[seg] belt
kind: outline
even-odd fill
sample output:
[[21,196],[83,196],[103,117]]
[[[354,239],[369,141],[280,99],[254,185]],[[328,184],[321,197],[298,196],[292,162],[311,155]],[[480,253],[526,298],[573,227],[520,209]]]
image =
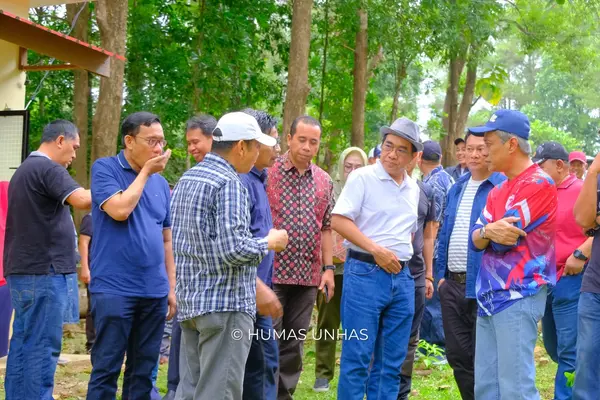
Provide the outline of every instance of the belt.
[[[370,254],[365,253],[353,250],[348,250],[348,257],[351,258],[364,262],[377,265],[377,262],[376,262],[374,257]],[[398,261],[403,268],[406,264],[406,262],[404,261]]]
[[448,271],[448,279],[452,280],[458,283],[465,284],[466,282],[466,273],[456,273]]

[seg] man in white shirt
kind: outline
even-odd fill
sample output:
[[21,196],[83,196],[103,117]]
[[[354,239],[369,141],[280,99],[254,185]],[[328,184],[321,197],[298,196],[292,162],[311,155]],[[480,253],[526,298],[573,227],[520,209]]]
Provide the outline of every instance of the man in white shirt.
[[[366,389],[368,398],[397,399],[400,384],[399,371],[406,355],[414,311],[414,280],[406,263],[413,255],[412,238],[417,229],[417,211],[419,199],[419,188],[416,182],[407,175],[405,168],[423,148],[419,138],[419,128],[414,122],[405,118],[400,118],[389,127],[381,127],[381,133],[383,137],[381,157],[375,164],[356,170],[349,177],[332,213],[332,227],[350,243],[346,261],[341,311],[342,315],[343,339],[338,398],[346,400],[363,400]],[[369,367],[372,355],[374,359],[369,373]]]
[[443,326],[446,340],[446,356],[452,369],[463,400],[474,400],[474,374],[475,330],[477,314],[477,302],[475,296],[475,281],[481,261],[482,253],[469,249],[469,231],[479,217],[485,205],[488,194],[493,187],[506,179],[502,174],[489,172],[486,160],[487,152],[483,138],[468,134],[466,138],[466,150],[469,172],[462,176],[450,190],[448,194],[444,219],[438,239],[437,264],[438,291],[440,296]]

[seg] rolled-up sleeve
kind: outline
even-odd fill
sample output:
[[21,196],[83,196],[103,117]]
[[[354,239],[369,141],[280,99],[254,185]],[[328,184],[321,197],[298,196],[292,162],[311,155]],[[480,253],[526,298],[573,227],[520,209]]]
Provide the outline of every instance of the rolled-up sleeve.
[[93,164],[91,172],[91,187],[92,201],[99,206],[101,211],[104,203],[117,194],[123,191],[117,180],[107,164],[105,159],[100,159]]
[[218,192],[216,198],[216,225],[218,234],[215,240],[215,244],[220,258],[231,266],[237,267],[248,266],[258,266],[268,251],[268,243],[266,238],[254,239],[250,231],[250,218],[247,192],[241,181],[231,180],[224,185]]
[[352,220],[355,221],[359,215],[361,210],[364,196],[365,185],[362,177],[358,174],[350,174],[350,175],[333,209],[332,214],[336,215],[340,215]]

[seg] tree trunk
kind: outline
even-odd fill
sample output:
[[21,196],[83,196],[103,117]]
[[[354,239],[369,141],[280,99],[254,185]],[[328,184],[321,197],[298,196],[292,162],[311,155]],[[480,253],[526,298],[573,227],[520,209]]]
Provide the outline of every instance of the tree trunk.
[[462,98],[458,112],[455,129],[455,136],[451,143],[453,143],[456,138],[464,136],[464,133],[470,110],[472,106],[477,75],[477,62],[472,62],[467,65],[467,72],[465,86],[463,93]]
[[293,0],[293,8],[291,32],[291,40],[288,70],[288,78],[283,116],[283,127],[282,132],[284,137],[281,143],[282,151],[287,151],[287,142],[286,137],[290,131],[290,127],[294,119],[304,114],[308,95],[310,90],[308,82],[308,62],[310,45],[311,23],[313,0]]
[[400,62],[397,69],[395,76],[395,82],[393,102],[392,107],[390,119],[390,124],[394,122],[397,118],[399,103],[399,98],[402,86],[402,82],[403,82],[407,75],[406,68],[407,70],[405,62]]
[[[75,180],[82,186],[86,188],[89,187],[88,160],[88,105],[90,94],[89,75],[88,71],[80,70],[74,70],[73,120],[73,123],[78,127],[80,138],[80,148],[78,152],[78,156],[73,162],[72,167],[75,172]],[[67,12],[67,20],[72,24],[75,17],[81,8],[81,10],[72,32],[72,36],[85,42],[88,41],[90,10],[89,5],[83,6],[79,3],[77,4],[69,4],[66,6]],[[75,209],[74,214],[74,221],[78,231],[81,221],[87,211]]]
[[322,120],[324,108],[324,97],[326,85],[327,59],[327,55],[329,35],[329,12],[328,1],[326,0],[324,5],[325,9],[324,24],[325,36],[324,34],[323,56],[323,60],[321,74],[321,88],[319,108],[319,122],[322,123]]
[[[110,62],[110,78],[101,77],[99,95],[95,114],[93,118],[93,135],[92,162],[99,158],[116,154],[123,96],[124,61],[112,56]],[[96,4],[96,15],[101,41],[101,47],[109,51],[125,56],[126,33],[127,29],[128,0],[98,0]]]
[[458,89],[461,75],[465,65],[464,57],[456,56],[449,61],[449,81],[444,104],[444,108],[443,125],[447,133],[440,142],[442,150],[442,160],[445,166],[456,164],[456,159],[454,149],[454,141],[456,137],[455,133],[458,110]]
[[354,69],[353,74],[354,78],[353,93],[352,116],[351,141],[351,145],[362,148],[364,145],[364,133],[365,109],[367,85],[368,41],[367,33],[368,23],[368,16],[367,11],[363,8],[358,9],[359,23],[359,28],[356,34],[356,39],[354,55]]

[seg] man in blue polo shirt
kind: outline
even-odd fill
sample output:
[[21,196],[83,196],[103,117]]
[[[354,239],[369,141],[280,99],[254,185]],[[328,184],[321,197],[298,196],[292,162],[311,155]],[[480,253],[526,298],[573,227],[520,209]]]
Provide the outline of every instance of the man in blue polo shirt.
[[[277,398],[277,383],[276,376],[278,365],[278,350],[277,341],[273,327],[272,317],[280,317],[282,313],[282,307],[277,296],[272,290],[272,279],[274,255],[274,251],[269,251],[257,268],[256,291],[257,311],[250,351],[246,364],[244,379],[243,399],[247,400],[254,399],[258,400],[273,399]],[[258,157],[253,167],[249,173],[241,174],[240,177],[249,194],[251,223],[250,230],[255,239],[265,237],[273,227],[269,202],[265,187],[267,175],[267,168],[272,166],[279,155],[280,148],[278,143],[274,146],[267,146],[261,144]],[[277,139],[278,133],[276,126],[277,120],[265,112],[245,108],[244,112],[255,117],[262,132]]]
[[159,173],[163,171],[170,156],[170,149],[163,153],[166,143],[159,117],[147,112],[138,112],[128,116],[122,123],[121,131],[124,148],[117,156],[98,159],[92,167],[92,216],[95,236],[92,245],[91,280],[92,310],[96,333],[96,341],[92,349],[91,358],[93,367],[87,394],[87,400],[115,399],[118,379],[125,354],[127,358],[123,384],[124,398],[140,399],[149,398],[152,387],[152,371],[158,358],[166,317],[171,318],[175,312],[175,271],[171,240],[170,201],[170,190],[167,182]]

